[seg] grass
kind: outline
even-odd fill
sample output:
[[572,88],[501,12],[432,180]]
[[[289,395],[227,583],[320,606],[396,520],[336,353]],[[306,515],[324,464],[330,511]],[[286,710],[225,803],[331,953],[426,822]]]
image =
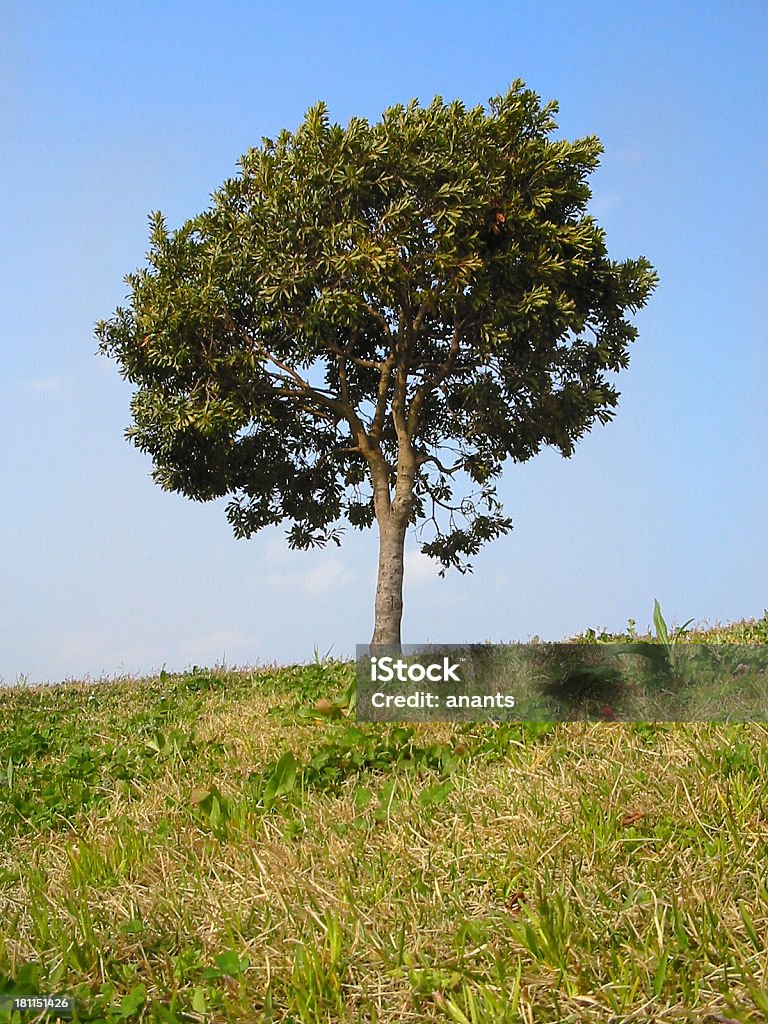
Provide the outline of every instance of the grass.
[[[764,782],[768,768],[768,727],[754,723],[657,723],[356,724],[343,708],[353,666],[329,661],[302,667],[235,672],[221,668],[146,679],[0,690],[0,993],[73,993],[76,1020],[172,1022],[470,1022],[739,1022],[768,1021],[768,880],[764,868],[768,823]],[[687,642],[766,643],[768,620],[690,632]]]

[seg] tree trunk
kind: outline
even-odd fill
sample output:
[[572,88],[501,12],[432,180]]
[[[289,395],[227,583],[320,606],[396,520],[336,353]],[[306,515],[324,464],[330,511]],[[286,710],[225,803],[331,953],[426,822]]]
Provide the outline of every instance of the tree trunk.
[[375,622],[371,645],[372,651],[383,645],[395,648],[400,653],[403,602],[404,550],[405,537],[413,500],[413,492],[416,469],[415,456],[410,439],[403,428],[399,441],[394,496],[390,491],[390,471],[379,450],[370,453],[369,464],[372,479],[375,514],[379,532],[379,558],[375,608]]
[[379,529],[379,554],[378,573],[375,606],[375,623],[371,644],[372,648],[382,645],[394,646],[399,650],[401,639],[401,623],[403,606],[404,545],[406,530],[406,521],[392,515],[388,509],[377,521]]

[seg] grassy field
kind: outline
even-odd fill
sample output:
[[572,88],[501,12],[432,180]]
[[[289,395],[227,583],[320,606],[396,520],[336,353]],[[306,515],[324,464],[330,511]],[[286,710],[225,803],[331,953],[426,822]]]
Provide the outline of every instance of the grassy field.
[[[64,993],[76,996],[76,1021],[467,1022],[768,1022],[768,728],[763,724],[649,724],[616,722],[372,725],[316,712],[315,703],[345,694],[354,675],[349,663],[250,671],[200,670],[151,678],[0,690],[0,993]],[[768,642],[768,618],[690,634],[689,639],[741,643]]]

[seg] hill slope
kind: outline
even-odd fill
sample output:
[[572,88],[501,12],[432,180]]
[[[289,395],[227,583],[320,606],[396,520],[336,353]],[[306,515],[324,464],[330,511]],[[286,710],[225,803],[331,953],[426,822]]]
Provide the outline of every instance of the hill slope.
[[[77,1019],[171,1021],[471,1021],[603,1021],[768,1020],[768,888],[763,865],[768,833],[764,780],[768,769],[768,730],[763,724],[709,725],[611,723],[373,726],[313,712],[317,699],[341,696],[352,682],[352,665],[331,663],[243,672],[216,670],[96,684],[83,683],[0,691],[0,992],[74,993]],[[765,642],[768,619],[695,634],[712,642]]]

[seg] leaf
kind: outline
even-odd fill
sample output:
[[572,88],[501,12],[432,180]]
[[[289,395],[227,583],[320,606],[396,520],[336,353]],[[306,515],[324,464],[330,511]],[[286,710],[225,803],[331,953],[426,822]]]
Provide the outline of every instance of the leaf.
[[[39,991],[41,968],[39,964],[29,962],[23,964],[18,970],[15,977],[15,982],[11,981],[11,990],[14,994],[28,992],[36,995]],[[0,980],[4,977],[0,973]]]
[[432,996],[436,1006],[443,1010],[451,1020],[458,1024],[471,1024],[469,1019],[452,1000],[447,999],[440,991],[434,989]]
[[449,780],[445,781],[422,790],[418,799],[419,805],[426,806],[438,805],[444,803],[453,788],[453,783]]
[[222,805],[218,797],[214,795],[211,801],[211,808],[209,814],[210,825],[215,829],[221,825],[225,819],[225,815],[222,808]]
[[357,681],[354,677],[349,686],[345,695],[345,704],[349,711],[354,711],[356,707],[357,693]]
[[176,994],[173,995],[170,1008],[154,1001],[152,1005],[152,1011],[155,1015],[158,1022],[165,1022],[165,1024],[182,1024],[182,1019],[174,1012],[176,1003]]
[[296,762],[292,753],[288,751],[280,758],[266,784],[263,798],[265,807],[271,807],[279,796],[289,793],[294,787],[296,780]]
[[692,618],[688,620],[683,625],[676,628],[675,633],[675,640],[682,636],[687,632],[688,628],[695,620]]
[[194,992],[192,1000],[192,1007],[195,1012],[203,1014],[207,1012],[207,1008],[205,990],[201,987],[197,987]]
[[161,732],[156,731],[150,739],[146,741],[145,746],[152,750],[159,753],[163,750],[166,744],[166,740]]
[[354,805],[357,810],[361,810],[368,806],[372,800],[372,794],[370,790],[364,787],[355,789],[353,800]]
[[653,619],[657,637],[665,646],[669,646],[670,642],[667,626],[662,614],[658,600],[654,598],[654,606]]
[[128,1017],[138,1012],[146,1001],[147,992],[146,987],[142,982],[133,987],[129,993],[121,1000],[119,1011],[121,1016]]
[[[220,971],[224,974],[235,976],[241,972],[241,961],[236,951],[232,950],[228,950],[215,957],[215,961]],[[245,966],[247,966],[247,961],[245,961]]]

